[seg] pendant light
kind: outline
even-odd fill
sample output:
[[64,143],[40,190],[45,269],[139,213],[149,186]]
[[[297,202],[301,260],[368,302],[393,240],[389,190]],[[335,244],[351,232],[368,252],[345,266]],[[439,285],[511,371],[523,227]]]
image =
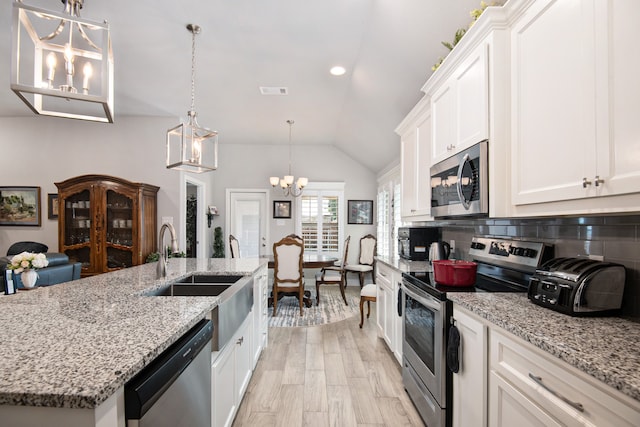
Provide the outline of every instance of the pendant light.
[[166,168],[180,170],[196,173],[208,172],[217,169],[218,145],[217,132],[200,126],[197,121],[197,115],[195,111],[195,36],[200,33],[201,29],[198,25],[189,24],[185,27],[192,35],[191,96],[191,108],[188,112],[188,122],[179,125],[167,131],[167,151]]
[[308,184],[308,179],[305,177],[299,177],[297,182],[292,174],[292,137],[291,139],[292,131],[292,126],[295,122],[292,120],[287,120],[286,123],[289,124],[289,164],[288,175],[286,175],[282,178],[275,176],[270,177],[270,183],[274,188],[279,184],[285,197],[289,196],[298,197],[302,195],[303,188]]
[[61,13],[48,11],[25,4],[20,0],[16,0],[13,5],[11,70],[11,88],[24,103],[36,114],[50,116],[112,123],[114,114],[113,108],[114,92],[113,84],[114,63],[108,22],[95,22],[80,18],[80,11],[83,7],[84,0],[62,0],[65,9]]

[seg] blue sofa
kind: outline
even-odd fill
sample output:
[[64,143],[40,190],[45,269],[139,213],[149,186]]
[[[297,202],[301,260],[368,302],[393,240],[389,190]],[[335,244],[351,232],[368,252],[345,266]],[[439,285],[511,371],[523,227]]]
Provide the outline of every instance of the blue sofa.
[[68,256],[62,253],[47,253],[48,247],[39,243],[33,242],[18,242],[10,247],[7,253],[7,257],[0,257],[0,290],[4,293],[5,287],[6,274],[13,274],[14,287],[19,288],[24,288],[19,274],[15,274],[6,268],[13,256],[24,251],[33,252],[43,252],[49,262],[48,267],[37,270],[39,276],[35,286],[48,286],[79,279],[81,271],[81,263],[77,262],[70,262]]

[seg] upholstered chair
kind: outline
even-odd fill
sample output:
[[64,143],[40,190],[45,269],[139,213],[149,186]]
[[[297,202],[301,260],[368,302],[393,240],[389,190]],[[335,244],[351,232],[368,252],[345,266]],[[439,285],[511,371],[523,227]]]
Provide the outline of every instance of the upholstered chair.
[[237,239],[232,235],[230,233],[229,238],[229,242],[230,248],[231,258],[240,258],[239,243]]
[[296,295],[299,299],[300,315],[303,316],[304,290],[303,267],[303,243],[291,237],[286,237],[281,240],[273,244],[274,266],[273,297],[273,317],[277,312],[277,308],[279,293]]
[[365,275],[369,273],[371,274],[373,283],[375,283],[375,259],[377,243],[376,237],[370,234],[363,236],[360,240],[360,251],[358,260],[358,264],[349,264],[344,267],[347,272],[353,272],[358,273],[361,289],[364,285]]

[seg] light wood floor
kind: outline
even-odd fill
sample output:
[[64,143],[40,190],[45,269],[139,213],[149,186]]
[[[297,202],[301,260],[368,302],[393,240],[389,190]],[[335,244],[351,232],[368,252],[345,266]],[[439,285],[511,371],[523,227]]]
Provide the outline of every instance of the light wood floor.
[[321,326],[293,328],[269,328],[269,346],[262,354],[232,426],[424,426],[402,385],[401,368],[376,331],[374,303],[371,316],[359,330],[359,316],[339,322]]

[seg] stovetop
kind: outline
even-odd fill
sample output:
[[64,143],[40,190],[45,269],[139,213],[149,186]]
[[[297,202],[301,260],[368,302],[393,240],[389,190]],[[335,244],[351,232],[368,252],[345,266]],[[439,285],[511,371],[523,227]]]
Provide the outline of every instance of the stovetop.
[[446,293],[454,292],[527,292],[530,278],[538,266],[553,257],[553,247],[540,242],[521,241],[493,238],[473,237],[469,253],[473,260],[477,265],[476,283],[472,286],[465,287],[449,286],[442,285],[435,282],[432,269],[403,273],[403,278],[424,291],[441,300],[446,300]]

